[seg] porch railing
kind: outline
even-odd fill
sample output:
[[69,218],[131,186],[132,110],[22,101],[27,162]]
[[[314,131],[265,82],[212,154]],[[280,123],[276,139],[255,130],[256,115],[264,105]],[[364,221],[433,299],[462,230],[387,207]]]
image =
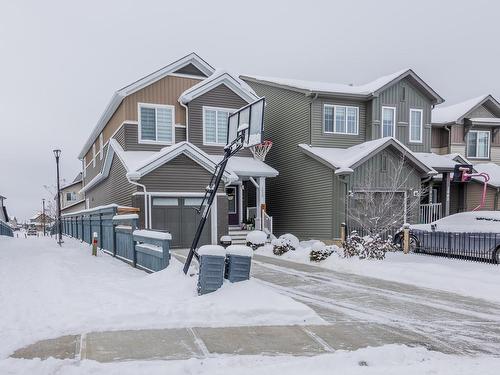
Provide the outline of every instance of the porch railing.
[[430,203],[428,204],[421,204],[420,207],[420,215],[419,222],[422,224],[426,224],[441,219],[442,205],[441,203]]
[[273,217],[268,215],[267,213],[263,211],[262,213],[263,225],[263,231],[267,233],[268,235],[272,235],[273,233]]

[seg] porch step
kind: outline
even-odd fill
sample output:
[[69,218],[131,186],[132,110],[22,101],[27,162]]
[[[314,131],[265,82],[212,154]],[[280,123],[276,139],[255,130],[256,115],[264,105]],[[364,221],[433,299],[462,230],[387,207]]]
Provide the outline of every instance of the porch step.
[[246,230],[242,230],[239,226],[229,226],[228,231],[229,236],[231,236],[233,245],[234,244],[246,244],[246,238],[247,234],[251,231]]

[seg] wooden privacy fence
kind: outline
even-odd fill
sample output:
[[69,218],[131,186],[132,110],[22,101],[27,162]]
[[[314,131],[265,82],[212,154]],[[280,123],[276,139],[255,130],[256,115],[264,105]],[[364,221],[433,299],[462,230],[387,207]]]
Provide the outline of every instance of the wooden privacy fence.
[[6,223],[0,220],[0,235],[6,236],[13,237],[13,231],[11,227]]
[[98,236],[98,246],[107,253],[130,263],[134,266],[151,272],[158,271],[167,267],[170,260],[170,250],[171,234],[145,230],[138,230],[138,214],[119,214],[121,207],[113,205],[62,215],[62,234],[78,239],[91,245],[94,232]]

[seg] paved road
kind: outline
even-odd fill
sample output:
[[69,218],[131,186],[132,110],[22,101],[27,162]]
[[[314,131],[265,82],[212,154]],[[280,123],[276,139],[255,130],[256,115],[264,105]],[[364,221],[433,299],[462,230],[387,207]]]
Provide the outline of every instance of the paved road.
[[410,285],[333,271],[317,267],[295,263],[279,259],[255,255],[253,263],[252,274],[256,279],[309,306],[329,323],[346,326],[346,334],[351,336],[351,342],[368,343],[418,343],[443,352],[465,354],[482,353],[500,355],[500,305],[487,301]]

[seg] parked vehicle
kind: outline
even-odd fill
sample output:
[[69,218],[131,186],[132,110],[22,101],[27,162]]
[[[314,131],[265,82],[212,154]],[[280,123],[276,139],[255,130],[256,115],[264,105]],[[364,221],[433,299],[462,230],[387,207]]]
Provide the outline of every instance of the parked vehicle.
[[27,231],[27,235],[30,236],[36,236],[38,235],[38,231],[37,231],[36,227],[32,226],[30,226]]
[[[419,224],[410,226],[410,251],[457,257],[472,258],[495,262],[500,264],[500,211],[478,211],[454,214],[428,224]],[[401,230],[394,236],[394,242],[401,246],[403,238],[403,234]]]

